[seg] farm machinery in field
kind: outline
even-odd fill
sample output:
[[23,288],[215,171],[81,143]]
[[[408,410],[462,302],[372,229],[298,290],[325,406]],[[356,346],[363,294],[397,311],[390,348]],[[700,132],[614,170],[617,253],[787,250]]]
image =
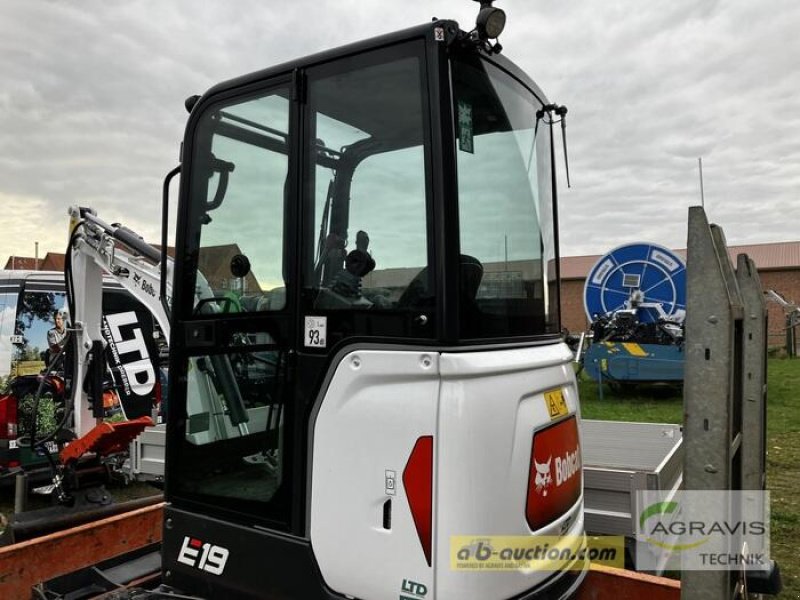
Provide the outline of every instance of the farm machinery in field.
[[588,374],[598,382],[607,381],[613,388],[639,383],[664,382],[680,384],[683,380],[684,352],[684,332],[683,323],[686,312],[686,266],[682,258],[670,250],[652,243],[635,243],[616,248],[600,258],[588,274],[584,289],[584,306],[590,322],[590,343],[578,358]]

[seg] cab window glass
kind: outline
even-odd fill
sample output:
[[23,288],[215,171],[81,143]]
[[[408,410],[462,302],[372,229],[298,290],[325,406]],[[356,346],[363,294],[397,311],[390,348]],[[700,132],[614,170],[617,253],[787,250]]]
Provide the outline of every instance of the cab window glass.
[[549,135],[536,116],[541,104],[531,91],[488,61],[469,56],[452,62],[455,127],[457,134],[457,152],[461,264],[459,268],[460,283],[459,294],[461,338],[497,338],[558,332],[558,290],[555,275],[555,242],[550,185]]
[[68,321],[66,306],[66,297],[64,292],[27,291],[20,296],[16,313],[13,343],[14,347],[11,372],[12,376],[31,375],[41,373],[60,350],[66,337],[66,328]]
[[[198,123],[193,157],[195,170],[191,184],[193,226],[199,234],[198,270],[193,307],[194,315],[233,315],[251,312],[283,312],[286,307],[287,257],[285,250],[285,210],[289,161],[289,92],[285,87],[266,89],[246,99],[210,106]],[[289,453],[284,443],[286,355],[273,333],[264,331],[235,333],[225,353],[187,357],[185,421],[178,450],[181,457],[172,470],[171,492],[235,514],[257,515],[257,520],[286,524],[291,483],[287,460]],[[270,315],[277,319],[285,318],[285,313]]]
[[18,293],[5,292],[0,295],[0,391],[5,389],[8,379],[12,362],[16,351],[16,347],[13,343],[15,332],[15,320],[16,308],[18,301]]
[[314,308],[319,310],[364,309],[383,311],[410,308],[423,296],[432,303],[433,294],[427,277],[428,251],[426,212],[426,179],[423,140],[423,97],[419,58],[404,57],[376,65],[367,65],[347,72],[312,80],[309,85],[309,99],[316,146],[310,157],[316,178],[309,230],[313,232],[316,240],[305,270],[305,286],[314,296]]
[[289,101],[285,95],[277,92],[209,110],[199,127],[200,135],[204,140],[194,159],[198,165],[193,183],[193,203],[200,226],[199,269],[195,307],[200,312],[242,312],[283,310],[286,303],[284,271],[284,194],[288,170],[288,144]]

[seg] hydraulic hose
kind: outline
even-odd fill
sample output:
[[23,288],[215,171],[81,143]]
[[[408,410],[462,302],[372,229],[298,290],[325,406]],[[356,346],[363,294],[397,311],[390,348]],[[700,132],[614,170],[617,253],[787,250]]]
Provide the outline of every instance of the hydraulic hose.
[[[17,443],[23,447],[29,447],[35,451],[38,447],[43,450],[43,455],[47,460],[54,478],[57,474],[57,466],[53,458],[50,453],[44,445],[48,442],[53,440],[56,436],[65,426],[72,413],[72,402],[65,402],[64,414],[59,422],[51,433],[40,439],[36,438],[37,431],[39,401],[47,378],[43,375],[40,382],[34,397],[31,419],[31,430],[29,436],[29,442],[25,443],[25,438],[20,438]],[[47,366],[46,372],[50,372],[69,344],[72,343],[72,336],[68,332],[65,342]]]

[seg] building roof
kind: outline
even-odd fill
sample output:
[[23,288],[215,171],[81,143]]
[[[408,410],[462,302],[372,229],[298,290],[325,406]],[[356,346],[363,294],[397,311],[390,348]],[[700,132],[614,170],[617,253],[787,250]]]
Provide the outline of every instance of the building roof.
[[[7,270],[35,270],[37,269],[37,259],[33,257],[22,257],[11,255],[8,259],[4,269]],[[41,265],[41,261],[39,261]]]
[[65,261],[65,255],[62,253],[48,252],[40,263],[39,268],[41,270],[64,271]]
[[[735,265],[737,254],[747,254],[754,262],[759,271],[800,269],[800,241],[785,242],[732,246],[728,247],[729,256]],[[601,255],[583,255],[585,256],[562,257],[560,262],[561,272],[561,278],[565,280],[576,279],[584,279],[588,273],[601,257]],[[686,249],[673,249],[676,254],[686,259]]]
[[37,259],[32,257],[26,257],[10,256],[4,268],[6,270],[20,270],[33,271],[37,270],[44,271],[64,271],[65,257],[63,253],[49,252],[42,258],[38,259],[38,266]]
[[[39,260],[38,270],[36,264],[36,259],[32,257],[22,257],[10,256],[4,268],[6,270],[25,270],[32,271],[36,270],[45,271],[64,271],[65,263],[65,254],[56,252],[47,252],[45,256]],[[175,250],[173,246],[168,246],[167,251],[169,256],[174,258],[175,254]],[[160,250],[161,246],[157,244],[153,244],[154,247]]]

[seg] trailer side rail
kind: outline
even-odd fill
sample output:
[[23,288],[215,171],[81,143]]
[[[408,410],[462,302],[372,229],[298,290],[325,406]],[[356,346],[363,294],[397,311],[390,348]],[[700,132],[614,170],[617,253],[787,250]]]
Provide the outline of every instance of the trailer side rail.
[[0,598],[30,598],[32,587],[41,582],[100,562],[161,541],[164,503],[160,502],[153,505],[10,546],[0,548]]

